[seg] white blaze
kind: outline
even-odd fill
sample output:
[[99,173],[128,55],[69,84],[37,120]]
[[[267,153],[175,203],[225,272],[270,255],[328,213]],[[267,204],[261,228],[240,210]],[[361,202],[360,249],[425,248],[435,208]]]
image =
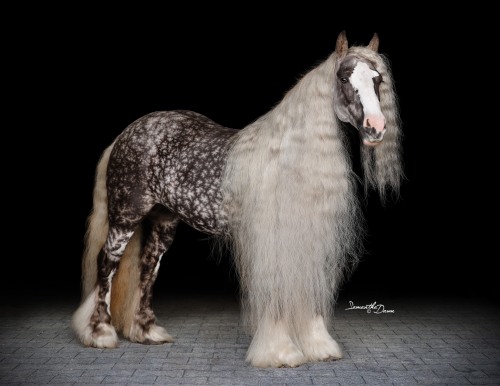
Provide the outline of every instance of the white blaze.
[[[385,119],[381,111],[379,100],[375,92],[373,78],[379,75],[377,72],[369,68],[368,64],[363,62],[358,62],[353,71],[350,78],[350,82],[353,87],[358,93],[363,107],[364,117],[364,126],[374,127],[378,131],[382,131],[385,126]],[[369,121],[369,126],[366,122]]]

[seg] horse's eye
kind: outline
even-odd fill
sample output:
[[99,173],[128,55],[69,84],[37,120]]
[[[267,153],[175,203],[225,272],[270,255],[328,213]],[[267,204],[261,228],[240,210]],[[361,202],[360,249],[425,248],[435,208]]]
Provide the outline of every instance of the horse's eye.
[[342,83],[347,83],[348,82],[348,78],[344,77],[341,77],[340,80]]

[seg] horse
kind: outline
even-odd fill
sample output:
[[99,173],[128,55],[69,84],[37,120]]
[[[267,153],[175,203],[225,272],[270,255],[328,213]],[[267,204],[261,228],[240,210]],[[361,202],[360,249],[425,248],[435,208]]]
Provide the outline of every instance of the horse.
[[[126,127],[102,153],[96,169],[92,209],[87,220],[82,267],[82,300],[72,317],[72,328],[82,345],[101,348],[115,348],[118,344],[118,334],[133,342],[155,344],[173,342],[172,336],[158,324],[152,308],[152,288],[157,276],[161,260],[173,241],[176,228],[181,221],[229,247],[240,285],[242,319],[252,339],[246,354],[246,362],[255,367],[295,367],[308,362],[342,359],[342,348],[330,335],[333,311],[340,285],[356,266],[362,249],[365,224],[357,184],[364,184],[366,190],[375,190],[382,201],[399,196],[403,178],[401,121],[389,61],[379,50],[379,36],[375,33],[367,46],[349,44],[344,30],[337,37],[334,52],[300,79],[271,110],[241,129],[226,128],[196,112],[184,110],[156,111],[141,117]],[[346,135],[351,126],[359,132],[361,180],[354,171]]]

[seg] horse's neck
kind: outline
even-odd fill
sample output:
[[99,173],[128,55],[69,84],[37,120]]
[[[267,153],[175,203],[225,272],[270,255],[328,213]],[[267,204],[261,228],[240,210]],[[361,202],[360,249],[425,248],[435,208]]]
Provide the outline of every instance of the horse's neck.
[[323,170],[330,167],[336,170],[327,172],[333,174],[347,175],[349,164],[340,131],[340,124],[334,113],[333,104],[333,78],[335,71],[334,58],[330,58],[305,75],[285,96],[275,108],[241,131],[236,150],[233,154],[238,154],[238,163],[255,165],[258,170],[265,170],[272,175],[271,170],[276,169],[275,178],[285,178],[282,169],[286,168],[292,170],[297,175],[309,175],[311,169]]
[[265,119],[270,130],[273,130],[276,135],[285,137],[290,136],[296,137],[303,136],[304,142],[316,135],[331,135],[338,130],[338,122],[334,114],[333,105],[333,93],[334,59],[331,57],[305,75],[285,96],[281,102],[271,111],[267,115]]
[[[269,202],[268,197],[277,197],[280,205],[297,207],[297,213],[316,211],[317,214],[334,211],[341,212],[348,206],[351,189],[350,164],[340,131],[339,124],[333,110],[333,85],[334,65],[331,57],[327,61],[321,64],[303,77],[275,108],[239,132],[235,137],[227,164],[225,182],[223,188],[228,212],[238,207],[240,218],[256,216],[253,202]],[[324,203],[334,202],[333,206]]]

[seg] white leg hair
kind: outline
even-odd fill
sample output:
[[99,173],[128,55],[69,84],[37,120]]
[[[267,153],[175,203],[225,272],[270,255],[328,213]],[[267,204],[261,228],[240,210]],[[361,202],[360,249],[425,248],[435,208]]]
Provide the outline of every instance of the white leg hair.
[[118,338],[115,330],[111,325],[104,323],[99,323],[94,330],[91,324],[91,318],[95,310],[98,296],[98,287],[96,287],[93,292],[90,293],[74,314],[72,318],[72,326],[75,333],[82,343],[87,346],[102,348],[113,348],[117,346],[118,342]]
[[337,342],[332,338],[327,329],[323,317],[318,315],[312,319],[306,329],[299,335],[300,345],[304,354],[308,361],[315,361],[341,359],[342,357],[342,352]]
[[267,320],[261,323],[258,328],[248,350],[246,360],[256,367],[295,367],[306,362],[306,358],[294,342],[285,323],[279,321]]

